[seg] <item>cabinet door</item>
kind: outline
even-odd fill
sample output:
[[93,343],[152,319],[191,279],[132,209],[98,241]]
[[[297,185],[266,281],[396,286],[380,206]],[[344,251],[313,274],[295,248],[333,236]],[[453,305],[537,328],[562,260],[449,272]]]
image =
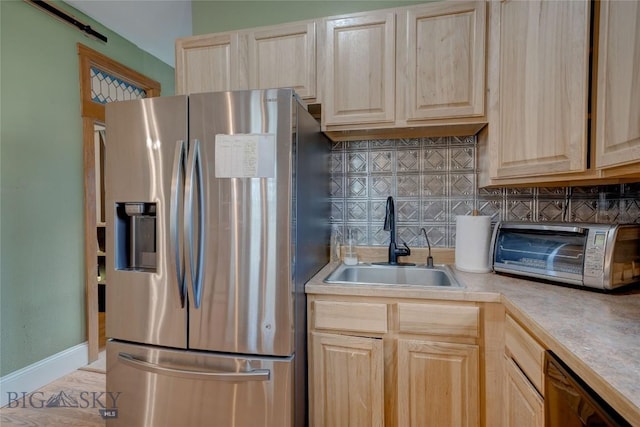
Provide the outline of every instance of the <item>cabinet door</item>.
[[398,339],[398,380],[397,384],[398,406],[398,425],[419,427],[436,426],[476,426],[480,425],[479,400],[479,347],[475,345]]
[[325,125],[382,122],[394,122],[395,115],[395,14],[391,12],[377,12],[342,18],[328,19],[325,25],[324,58],[325,56],[323,119]]
[[492,161],[496,161],[496,168],[491,171],[493,178],[549,175],[553,174],[585,171],[587,164],[587,112],[589,73],[589,39],[590,25],[589,2],[585,0],[575,1],[520,1],[509,0],[501,2],[491,2],[492,17],[500,20],[491,24],[499,29],[498,58],[499,65],[493,71],[499,73],[498,94],[498,117],[491,117],[489,123],[489,135],[493,140]]
[[303,100],[316,98],[316,22],[308,22],[272,27],[268,29],[251,31],[247,33],[249,80],[249,86],[253,89],[262,89],[284,87],[293,88]]
[[628,1],[602,1],[600,5],[600,27],[599,32],[596,125],[596,141],[597,151],[596,166],[600,168],[621,165],[640,161],[640,80],[638,76],[640,72],[640,2]]
[[382,426],[384,418],[384,359],[382,339],[347,336],[311,332],[312,357],[309,377],[312,426],[317,427],[363,427]]
[[544,427],[544,406],[543,399],[514,362],[509,358],[505,356],[505,389],[504,396],[505,406],[504,411],[505,419],[504,423],[505,427]]
[[486,6],[484,1],[472,1],[468,2],[439,2],[410,8],[400,16],[407,30],[402,30],[399,45],[399,68],[397,72],[400,77],[406,75],[404,92],[406,120],[446,118],[479,116],[484,115]]
[[201,92],[222,91],[239,89],[246,85],[246,72],[242,71],[238,59],[239,40],[237,32],[216,34],[178,39],[176,43],[176,94],[185,94]]
[[537,390],[542,393],[544,388],[544,374],[543,370],[545,349],[525,330],[514,320],[512,316],[506,314],[505,323],[505,352],[507,356],[513,359]]

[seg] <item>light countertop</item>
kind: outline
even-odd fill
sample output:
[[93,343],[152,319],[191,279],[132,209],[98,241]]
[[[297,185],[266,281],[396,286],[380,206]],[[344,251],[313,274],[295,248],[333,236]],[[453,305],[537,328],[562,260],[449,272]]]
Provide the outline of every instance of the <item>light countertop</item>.
[[322,294],[434,299],[482,302],[502,302],[511,314],[537,336],[544,346],[555,353],[613,407],[634,425],[640,426],[640,289],[608,294],[524,280],[492,273],[483,274],[465,273],[452,268],[455,278],[466,287],[462,290],[395,286],[327,284],[322,281],[339,264],[331,262],[315,275],[307,284],[305,289],[308,294]]

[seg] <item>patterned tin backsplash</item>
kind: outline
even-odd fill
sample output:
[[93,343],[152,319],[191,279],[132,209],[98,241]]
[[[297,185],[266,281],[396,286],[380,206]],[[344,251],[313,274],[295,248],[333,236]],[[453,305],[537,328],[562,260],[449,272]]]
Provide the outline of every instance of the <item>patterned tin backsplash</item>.
[[383,230],[386,198],[393,195],[395,203],[398,238],[410,246],[421,247],[427,244],[419,231],[423,226],[428,233],[431,245],[438,247],[454,247],[456,215],[468,215],[476,208],[481,215],[492,215],[494,222],[501,220],[602,222],[610,223],[640,222],[640,183],[586,187],[477,189],[476,136],[458,137],[370,140],[333,143],[331,154],[331,220],[341,236],[347,227],[351,228],[358,245],[384,246],[389,244],[389,232]]

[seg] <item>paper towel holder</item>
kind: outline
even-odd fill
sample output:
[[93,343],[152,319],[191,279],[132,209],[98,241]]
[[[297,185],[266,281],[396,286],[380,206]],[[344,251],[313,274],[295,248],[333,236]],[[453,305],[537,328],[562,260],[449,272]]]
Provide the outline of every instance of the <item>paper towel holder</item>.
[[[491,269],[489,254],[491,235],[491,217],[484,215],[472,215],[457,215],[456,221],[455,266],[457,270],[474,273],[489,273]],[[467,241],[467,236],[473,240]],[[465,242],[463,243],[463,233]]]

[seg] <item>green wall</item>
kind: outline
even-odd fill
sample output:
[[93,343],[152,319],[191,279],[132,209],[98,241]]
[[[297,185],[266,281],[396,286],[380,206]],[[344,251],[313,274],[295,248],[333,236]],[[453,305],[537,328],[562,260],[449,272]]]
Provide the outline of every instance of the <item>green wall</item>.
[[160,82],[163,95],[174,95],[174,69],[64,3],[55,3],[108,37],[107,44],[86,37],[79,31],[20,0],[1,0],[0,5],[0,332],[0,377],[86,340],[84,288],[83,168],[78,59],[76,43],[80,42]]
[[192,4],[192,16],[193,34],[196,35],[269,25],[323,17],[355,12],[403,6],[427,2],[428,0],[409,1],[395,0],[320,1],[312,0],[284,1],[232,1],[194,0]]

